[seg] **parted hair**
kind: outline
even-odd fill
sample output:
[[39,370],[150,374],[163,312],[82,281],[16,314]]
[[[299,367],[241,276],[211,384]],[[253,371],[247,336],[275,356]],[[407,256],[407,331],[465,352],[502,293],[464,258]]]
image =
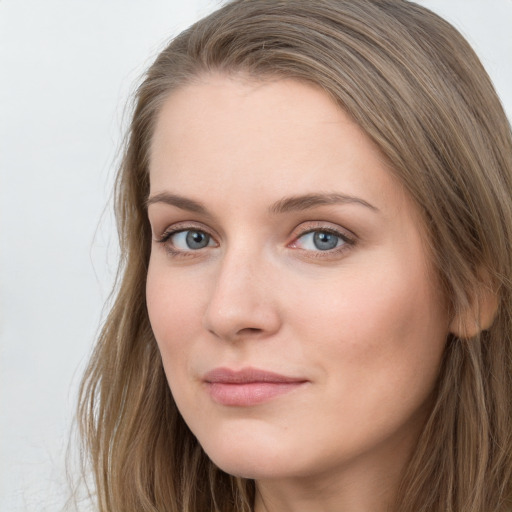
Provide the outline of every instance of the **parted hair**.
[[[399,512],[502,512],[512,510],[512,143],[510,125],[486,72],[468,43],[450,24],[423,7],[404,0],[234,0],[172,39],[147,71],[136,94],[132,118],[115,186],[115,207],[121,252],[120,267],[112,304],[82,382],[78,413],[87,469],[94,477],[97,508],[102,512],[251,512],[255,490],[253,481],[226,474],[210,461],[179,413],[168,386],[146,309],[145,288],[151,238],[145,205],[149,191],[148,156],[156,119],[168,95],[210,73],[242,76],[257,80],[294,79],[318,86],[363,129],[384,154],[393,173],[417,204],[426,228],[426,243],[451,315],[461,320],[458,334],[449,334],[435,392],[434,404],[415,449],[403,474],[395,510]],[[496,305],[490,325],[479,325],[481,297],[492,297]]]

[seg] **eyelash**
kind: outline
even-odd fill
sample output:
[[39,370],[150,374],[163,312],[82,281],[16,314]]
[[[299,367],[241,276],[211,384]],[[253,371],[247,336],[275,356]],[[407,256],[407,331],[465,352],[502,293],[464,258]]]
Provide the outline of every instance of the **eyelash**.
[[[308,254],[308,257],[321,258],[330,258],[338,256],[356,244],[355,236],[327,226],[321,225],[305,228],[298,234],[294,238],[287,246]],[[156,239],[156,242],[164,246],[169,255],[174,258],[197,257],[202,249],[197,249],[183,250],[174,248],[169,242],[174,235],[190,231],[194,232],[203,233],[206,235],[218,245],[214,237],[203,227],[191,225],[180,225],[165,231],[161,236]],[[323,250],[311,250],[298,247],[293,247],[300,239],[311,233],[325,233],[333,235],[339,239],[343,244],[331,249]]]

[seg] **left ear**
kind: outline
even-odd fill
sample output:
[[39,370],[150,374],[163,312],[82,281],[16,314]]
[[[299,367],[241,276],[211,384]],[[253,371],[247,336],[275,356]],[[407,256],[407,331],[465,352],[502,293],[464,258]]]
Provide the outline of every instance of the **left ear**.
[[496,292],[490,284],[490,280],[487,274],[486,278],[480,280],[476,288],[466,309],[457,313],[450,324],[450,332],[460,338],[470,338],[476,336],[482,331],[490,328],[493,323],[497,313],[499,300]]

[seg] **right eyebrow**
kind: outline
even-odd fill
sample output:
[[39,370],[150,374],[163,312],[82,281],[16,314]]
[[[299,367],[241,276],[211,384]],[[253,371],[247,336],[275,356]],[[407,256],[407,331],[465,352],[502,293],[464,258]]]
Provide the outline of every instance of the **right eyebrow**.
[[146,209],[151,205],[157,203],[163,203],[180,208],[181,209],[205,215],[210,215],[204,205],[199,202],[193,200],[185,197],[165,192],[163,192],[150,197],[146,200],[145,205]]

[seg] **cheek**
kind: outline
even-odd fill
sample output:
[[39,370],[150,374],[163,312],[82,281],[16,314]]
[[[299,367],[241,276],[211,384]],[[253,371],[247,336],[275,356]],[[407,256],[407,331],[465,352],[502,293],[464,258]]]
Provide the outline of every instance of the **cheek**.
[[160,266],[150,262],[146,288],[146,297],[149,317],[152,329],[161,355],[163,366],[171,392],[175,401],[183,415],[188,420],[201,416],[201,411],[197,405],[199,403],[190,382],[190,365],[196,354],[201,352],[201,347],[197,346],[198,334],[202,328],[201,301],[204,301],[204,290],[196,283],[182,277],[179,272],[174,272],[165,265]]
[[368,396],[384,393],[404,395],[415,390],[424,395],[434,386],[448,331],[448,320],[443,303],[432,288],[432,282],[424,268],[404,267],[399,260],[397,265],[387,264],[385,272],[375,272],[370,269],[366,272],[349,269],[327,285],[318,287],[318,293],[295,293],[293,309],[296,313],[294,335],[301,339],[308,339],[309,358],[325,366],[325,373],[329,379],[336,379],[341,391],[345,391],[355,397]]
[[[150,262],[147,279],[146,290],[146,298],[150,322],[161,353],[166,371],[169,360],[173,362],[183,358],[190,347],[195,333],[201,329],[201,310],[204,299],[204,289],[187,279],[180,277],[180,273],[174,273],[154,263]],[[172,353],[172,358],[167,356]]]
[[421,272],[407,274],[407,280],[398,267],[386,273],[365,273],[364,278],[351,278],[356,272],[347,272],[339,282],[319,289],[317,293],[306,293],[294,298],[295,317],[293,338],[300,339],[304,358],[314,367],[320,369],[322,398],[315,407],[315,418],[322,418],[308,434],[310,442],[316,442],[330,453],[340,446],[339,436],[343,438],[340,449],[356,452],[383,439],[394,437],[412,442],[427,414],[433,389],[437,378],[447,333],[447,323],[439,300],[432,295],[428,282]]

